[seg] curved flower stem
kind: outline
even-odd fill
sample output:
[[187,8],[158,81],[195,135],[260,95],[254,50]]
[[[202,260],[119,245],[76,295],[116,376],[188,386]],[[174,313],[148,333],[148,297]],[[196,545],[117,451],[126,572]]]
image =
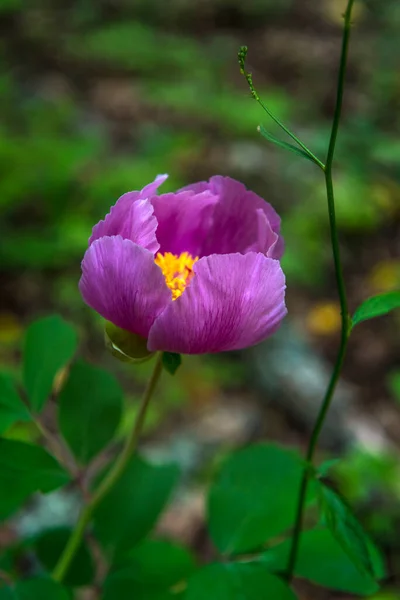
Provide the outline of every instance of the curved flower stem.
[[307,489],[315,451],[323,425],[333,397],[340,374],[346,351],[350,330],[350,318],[348,312],[347,297],[342,268],[336,220],[333,182],[332,177],[332,167],[342,107],[347,60],[351,27],[351,16],[354,0],[348,0],[347,8],[344,17],[344,28],[337,89],[336,103],[326,163],[324,169],[328,206],[331,242],[333,255],[336,281],[340,301],[341,315],[341,336],[339,349],[332,374],[311,436],[306,455],[306,459],[309,468],[304,470],[299,492],[296,516],[289,558],[286,573],[286,579],[291,580],[295,568],[297,557],[307,493]]
[[151,398],[162,371],[162,353],[160,352],[156,358],[153,372],[142,398],[134,426],[130,434],[127,438],[124,447],[113,465],[99,485],[93,494],[91,499],[83,509],[77,523],[55,568],[52,575],[53,579],[62,582],[82,540],[86,528],[91,519],[93,514],[97,507],[118,481],[123,473],[130,459],[136,450],[145,420],[146,413]]

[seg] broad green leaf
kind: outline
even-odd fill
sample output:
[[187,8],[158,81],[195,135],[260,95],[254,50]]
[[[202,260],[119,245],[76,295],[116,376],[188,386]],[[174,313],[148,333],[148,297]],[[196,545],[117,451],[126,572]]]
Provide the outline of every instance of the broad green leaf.
[[16,511],[31,494],[37,491],[46,493],[64,485],[69,481],[69,477],[56,460],[41,447],[17,441],[0,438],[0,519],[4,519]]
[[352,326],[353,326],[363,321],[384,315],[397,308],[400,308],[400,291],[393,291],[375,296],[368,299],[357,308],[352,318]]
[[109,373],[103,370],[85,363],[80,362],[72,366],[69,377],[59,396],[59,424],[61,432],[77,459],[84,464],[88,462],[105,447],[113,437],[121,419],[122,409],[122,390],[117,380]]
[[4,587],[6,588],[0,588],[0,600],[18,600],[16,595],[13,589],[9,587]]
[[269,141],[282,148],[303,157],[310,161],[315,163],[313,157],[311,156],[301,148],[289,143],[283,141],[277,138],[272,134],[267,131],[261,124],[258,129],[262,136]]
[[10,376],[0,372],[0,434],[6,431],[10,426],[19,421],[30,421],[30,415],[28,410],[23,403]]
[[344,501],[331,489],[322,484],[319,488],[320,501],[325,521],[332,534],[353,561],[360,569],[375,578],[373,562],[370,549],[371,543],[367,535]]
[[152,586],[163,589],[169,588],[184,579],[196,569],[196,564],[194,558],[186,548],[166,540],[147,539],[122,556],[117,565],[116,568],[120,574],[125,573],[138,582],[148,586]]
[[166,503],[179,476],[179,470],[176,465],[153,465],[136,455],[131,461],[120,479],[96,510],[94,517],[95,534],[105,548],[109,550],[115,550],[120,553],[128,550],[138,543],[151,531]]
[[0,552],[0,572],[2,571],[6,573],[10,573],[13,572],[16,558],[16,554],[18,547],[9,544],[6,548],[2,548]]
[[[317,584],[334,590],[362,595],[369,595],[379,590],[379,585],[374,578],[366,573],[361,572],[328,529],[314,529],[302,533],[299,548],[295,571],[296,576],[307,579]],[[292,540],[287,540],[263,554],[261,559],[267,569],[276,572],[284,571],[287,566],[290,548]],[[375,571],[383,575],[380,556],[375,551],[373,558]]]
[[163,365],[166,371],[172,375],[174,375],[181,364],[182,360],[181,355],[176,353],[167,352],[163,352],[162,359]]
[[[60,528],[49,530],[42,533],[34,540],[33,545],[39,560],[47,571],[51,572],[56,565],[62,553],[71,534],[71,529],[64,527]],[[90,585],[94,578],[94,566],[92,558],[86,543],[82,542],[79,547],[63,580],[66,585],[74,587],[79,586]]]
[[186,549],[170,542],[159,540],[146,540],[124,555],[108,576],[104,585],[105,593],[105,600],[113,600],[117,598],[121,600],[162,600],[178,600],[179,596],[170,592],[196,570],[194,559]]
[[23,378],[32,409],[37,412],[41,411],[52,389],[54,379],[60,369],[70,361],[76,349],[77,343],[77,336],[75,330],[67,323],[58,316],[49,316],[34,322],[27,330],[24,347]]
[[[225,554],[242,553],[256,549],[270,539],[280,534],[292,526],[295,516],[297,497],[304,466],[302,459],[293,452],[274,445],[261,444],[252,446],[234,453],[226,462],[217,476],[210,490],[208,502],[208,513],[209,531],[214,542],[220,551]],[[310,496],[313,492],[313,486],[310,484]]]
[[296,600],[295,594],[282,580],[268,572],[264,565],[258,564],[231,563],[229,564],[214,564],[208,565],[194,573],[188,580],[188,585],[185,595],[185,600],[258,600],[262,598],[274,600]]
[[70,600],[69,592],[60,584],[50,579],[38,578],[29,580],[18,582],[15,587],[15,594],[16,600]]
[[50,579],[40,578],[36,578],[20,581],[13,588],[9,587],[3,588],[0,589],[0,600],[70,600],[70,596],[66,589],[62,585],[57,583]]
[[181,600],[181,595],[177,595],[169,590],[156,588],[140,583],[130,574],[126,571],[112,573],[108,575],[104,583],[103,590],[102,600],[177,600]]

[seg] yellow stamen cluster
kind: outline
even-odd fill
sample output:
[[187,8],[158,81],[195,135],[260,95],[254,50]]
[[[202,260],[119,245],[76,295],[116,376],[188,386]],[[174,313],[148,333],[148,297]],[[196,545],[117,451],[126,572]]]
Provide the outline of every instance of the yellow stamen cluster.
[[176,255],[168,252],[163,254],[157,253],[155,260],[155,262],[160,268],[165,278],[167,286],[171,289],[172,295],[172,299],[175,300],[182,294],[194,274],[193,270],[193,266],[199,257],[193,258],[188,252],[184,252],[179,255]]

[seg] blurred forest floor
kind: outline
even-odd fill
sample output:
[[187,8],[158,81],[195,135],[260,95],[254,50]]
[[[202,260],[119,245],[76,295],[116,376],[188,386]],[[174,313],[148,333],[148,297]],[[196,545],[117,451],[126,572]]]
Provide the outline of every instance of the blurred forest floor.
[[[274,205],[282,216],[287,249],[283,263],[287,278],[287,298],[290,324],[318,357],[329,362],[335,357],[340,323],[330,250],[324,182],[314,166],[271,145],[256,134],[260,122],[273,133],[277,131],[250,96],[237,64],[237,50],[242,43],[249,46],[249,67],[263,102],[323,159],[333,111],[344,2],[337,0],[171,0],[167,3],[156,0],[77,0],[73,2],[42,0],[24,5],[23,0],[2,0],[0,7],[0,272],[1,294],[0,321],[1,369],[14,370],[25,324],[48,311],[60,312],[80,327],[83,353],[118,372],[126,383],[128,403],[135,400],[147,375],[146,366],[132,374],[114,363],[104,352],[100,319],[83,305],[77,289],[81,260],[92,227],[124,191],[141,188],[159,173],[169,172],[170,178],[161,191],[170,191],[191,182],[222,173],[239,179]],[[357,2],[344,109],[335,170],[338,216],[350,305],[353,310],[368,295],[400,288],[400,55],[398,51],[400,7],[396,0]],[[266,405],[250,381],[245,353],[227,357],[187,358],[179,376],[162,387],[162,402],[153,411],[148,428],[150,452],[188,457],[199,454],[195,485],[189,486],[185,508],[173,507],[160,526],[191,542],[203,556],[211,551],[203,537],[201,491],[221,452],[252,437],[272,437],[285,443],[305,445],[308,428],[276,403]],[[377,422],[387,441],[382,452],[359,447],[348,450],[347,467],[337,474],[342,490],[357,507],[367,528],[386,551],[389,561],[389,590],[400,586],[400,480],[398,455],[400,435],[400,314],[363,324],[354,334],[342,376],[357,392],[356,411]],[[187,441],[193,437],[211,448],[206,460],[197,447]],[[332,594],[304,591],[304,598],[333,598]],[[9,434],[20,438],[33,433],[20,427]],[[253,431],[261,411],[264,426]],[[125,425],[129,427],[135,404]]]

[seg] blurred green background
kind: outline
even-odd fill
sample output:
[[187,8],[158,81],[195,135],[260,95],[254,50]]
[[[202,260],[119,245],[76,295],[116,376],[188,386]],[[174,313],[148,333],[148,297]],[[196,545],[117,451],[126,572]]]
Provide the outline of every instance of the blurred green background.
[[[81,261],[92,227],[123,192],[143,187],[161,172],[171,175],[161,191],[167,191],[219,173],[235,177],[273,204],[282,216],[287,249],[283,262],[287,278],[288,322],[320,361],[332,362],[340,329],[330,250],[324,183],[319,171],[310,163],[270,145],[256,133],[260,123],[274,132],[268,118],[251,98],[237,65],[237,50],[242,43],[249,46],[248,65],[263,101],[323,160],[333,111],[341,32],[341,16],[346,3],[339,0],[113,0],[36,1],[0,0],[0,288],[0,368],[14,371],[24,326],[35,317],[57,311],[80,328],[83,354],[117,372],[126,385],[128,403],[135,398],[148,373],[146,366],[133,373],[111,361],[103,348],[101,322],[83,303],[77,289]],[[342,125],[335,169],[338,216],[351,309],[369,295],[400,288],[400,53],[400,6],[397,0],[357,1]],[[366,526],[385,550],[390,565],[387,592],[374,600],[395,600],[400,583],[400,413],[399,313],[355,330],[343,376],[356,392],[355,415],[379,428],[362,437],[366,443],[345,449],[349,454],[336,479],[357,509]],[[200,445],[218,420],[220,435],[216,453],[250,438],[272,436],[286,444],[306,444],[308,428],[284,406],[266,404],[248,376],[248,354],[187,360],[178,378],[167,381],[149,422],[149,441],[179,436],[184,423],[205,419]],[[207,556],[207,547],[201,535],[201,512],[196,494],[188,495],[187,520],[178,527],[172,513],[164,526]],[[268,424],[260,433],[245,435],[223,410],[232,400],[244,420],[255,404]],[[206,481],[214,459],[208,456],[196,477],[196,490]],[[306,588],[303,598],[336,598],[331,594]],[[9,435],[22,438],[33,433],[20,427]],[[136,410],[133,402],[126,426]]]

